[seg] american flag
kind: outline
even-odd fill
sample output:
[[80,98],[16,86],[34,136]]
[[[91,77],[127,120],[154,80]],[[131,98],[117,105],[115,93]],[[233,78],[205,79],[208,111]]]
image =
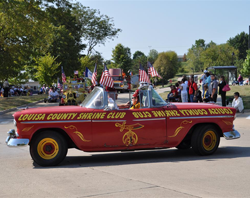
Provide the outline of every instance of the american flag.
[[158,73],[150,62],[146,63],[148,64],[148,74],[152,77],[157,77],[162,78]]
[[64,72],[63,67],[61,67],[62,77],[62,82],[65,83],[66,83],[66,76]]
[[104,87],[105,86],[112,88],[114,87],[114,83],[112,77],[110,75],[106,65],[104,65],[104,70],[101,77],[100,81],[100,85],[101,83]]
[[94,73],[93,71],[92,77],[92,81],[91,79],[93,86],[96,86],[97,74],[97,64],[95,64]]
[[78,75],[78,70],[74,70],[74,75]]
[[140,65],[139,72],[140,78],[140,82],[149,83],[150,83],[150,81],[149,77],[141,64]]

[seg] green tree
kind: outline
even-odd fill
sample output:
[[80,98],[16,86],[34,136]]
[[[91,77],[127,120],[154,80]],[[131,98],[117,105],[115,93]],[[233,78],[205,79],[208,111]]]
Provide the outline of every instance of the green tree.
[[189,49],[188,50],[187,56],[188,62],[187,60],[187,65],[190,69],[193,68],[195,72],[196,71],[199,71],[203,69],[203,62],[201,60],[201,54],[206,48],[205,40],[201,39],[197,40],[196,40],[194,45]]
[[133,73],[134,74],[138,74],[139,72],[139,66],[140,64],[145,68],[143,69],[147,70],[147,59],[146,55],[142,52],[140,51],[136,51],[133,55],[132,66],[131,70]]
[[250,77],[250,50],[247,50],[247,55],[245,60],[243,64],[243,67],[242,72],[244,76]]
[[0,67],[1,72],[0,75],[0,79],[7,77],[14,77],[19,74],[22,69],[25,62],[29,59],[30,55],[33,55],[46,52],[53,39],[52,28],[51,24],[47,20],[45,11],[41,9],[41,1],[35,1],[13,0],[10,1],[4,0],[0,2]]
[[81,72],[85,71],[86,67],[92,72],[94,71],[95,65],[96,63],[97,65],[97,79],[98,83],[102,74],[103,68],[103,60],[102,56],[98,53],[95,54],[90,55],[86,55],[86,56],[80,58],[81,68],[80,72],[83,73]]
[[126,73],[131,69],[132,63],[130,48],[126,47],[125,48],[122,44],[118,44],[112,52],[112,60],[111,67],[117,68],[121,68]]
[[56,78],[55,76],[59,67],[61,63],[57,63],[56,60],[57,58],[53,56],[49,53],[47,55],[40,57],[36,59],[36,65],[37,63],[36,67],[35,65],[37,72],[35,75],[38,80],[40,84],[45,84],[52,85],[53,81],[54,83]]
[[244,32],[240,32],[242,33],[238,34],[234,37],[230,38],[227,42],[229,45],[233,47],[239,51],[239,59],[243,59],[243,60],[245,59],[247,55],[248,45],[248,34]]
[[158,56],[158,51],[154,49],[151,49],[148,55],[148,61],[152,63],[153,64],[156,60]]
[[[206,68],[210,66],[225,66],[232,65],[233,58],[236,59],[238,59],[238,50],[235,49],[228,44],[224,44],[218,45],[214,44],[212,45],[201,53],[201,58],[200,58],[203,64],[203,68]],[[232,58],[232,53],[233,51],[235,55]]]
[[163,81],[165,84],[166,80],[167,80],[173,77],[174,77],[178,70],[180,65],[178,61],[178,59],[177,54],[173,51],[167,51],[169,52],[165,52],[159,53],[158,57],[155,62],[154,65],[155,68],[159,74],[160,75],[163,77]]
[[87,43],[87,55],[89,55],[93,52],[96,45],[104,45],[107,40],[112,40],[116,37],[120,31],[121,33],[121,29],[115,27],[113,19],[109,17],[106,15],[101,14],[99,10],[89,8],[84,6],[79,3],[78,3],[74,5],[73,10],[73,14],[76,18],[79,25],[81,25],[81,33],[83,38]]

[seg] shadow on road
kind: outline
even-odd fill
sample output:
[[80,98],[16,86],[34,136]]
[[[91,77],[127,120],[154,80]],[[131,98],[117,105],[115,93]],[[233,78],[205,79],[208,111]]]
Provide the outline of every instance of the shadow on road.
[[250,157],[250,147],[222,147],[217,150],[215,154],[208,156],[197,156],[191,149],[187,150],[179,150],[175,149],[167,150],[141,151],[133,152],[122,152],[112,153],[94,154],[91,156],[67,156],[65,160],[58,166],[54,167],[41,167],[34,163],[34,168],[42,169],[51,168],[69,168],[90,167],[113,166],[134,164],[153,163],[172,162],[176,163],[186,161],[195,161],[200,160],[215,161],[221,159],[229,159],[246,157]]

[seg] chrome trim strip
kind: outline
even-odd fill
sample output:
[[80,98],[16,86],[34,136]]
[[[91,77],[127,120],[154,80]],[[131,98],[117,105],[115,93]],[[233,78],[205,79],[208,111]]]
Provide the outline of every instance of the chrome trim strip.
[[132,121],[151,121],[160,120],[164,120],[167,118],[150,118],[148,119],[135,119]]
[[91,122],[91,120],[67,120],[63,121],[35,121],[21,122],[23,124],[42,124],[57,123],[68,123],[83,122]]
[[202,119],[207,118],[205,119],[210,118],[230,118],[235,116],[195,116],[197,117],[193,116],[191,117],[170,117],[170,119],[200,119],[204,118]]
[[92,122],[126,122],[126,120],[92,120]]

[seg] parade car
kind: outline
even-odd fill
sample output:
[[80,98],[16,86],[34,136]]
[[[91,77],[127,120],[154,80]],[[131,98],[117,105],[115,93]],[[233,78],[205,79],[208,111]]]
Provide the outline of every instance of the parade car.
[[81,103],[85,98],[87,94],[85,82],[81,82],[73,81],[70,83],[64,83],[63,86],[63,94],[59,104],[59,106],[72,105],[77,105]]
[[239,132],[234,129],[233,121],[235,120],[236,109],[228,107],[222,107],[214,104],[196,103],[166,103],[151,86],[144,86],[138,90],[140,103],[140,109],[132,109],[110,103],[107,92],[102,87],[95,87],[93,91],[89,94],[80,106],[70,106],[43,108],[36,108],[19,111],[14,114],[14,122],[17,130],[12,129],[8,132],[8,136],[6,140],[7,145],[11,147],[30,146],[30,154],[32,158],[38,165],[45,166],[57,165],[64,160],[69,148],[75,148],[87,152],[114,151],[125,151],[145,149],[155,149],[176,147],[179,149],[188,149],[192,148],[197,155],[212,155],[217,149],[220,142],[220,137],[224,137],[228,140],[240,138]]

